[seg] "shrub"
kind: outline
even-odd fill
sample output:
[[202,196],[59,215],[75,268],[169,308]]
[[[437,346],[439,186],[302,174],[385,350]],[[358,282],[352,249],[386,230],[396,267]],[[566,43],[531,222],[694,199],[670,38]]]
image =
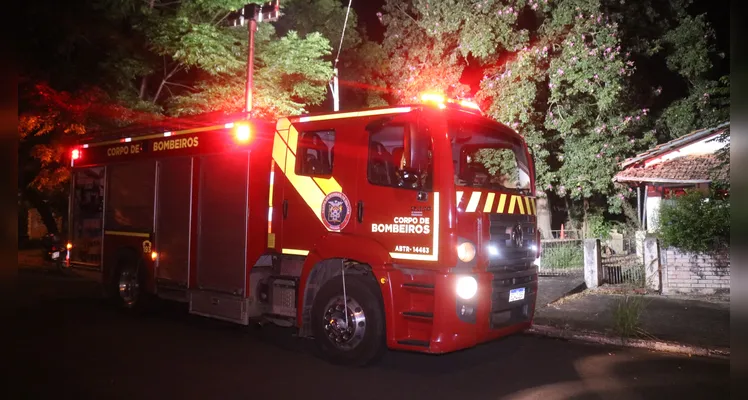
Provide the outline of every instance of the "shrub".
[[587,219],[587,237],[593,238],[597,238],[601,239],[606,240],[611,238],[611,232],[613,225],[611,222],[607,221],[603,215],[598,213],[594,213],[589,215]]
[[657,233],[665,247],[671,246],[686,251],[700,254],[719,252],[726,249],[729,244],[730,234],[730,217],[729,200],[713,194],[707,195],[698,191],[688,191],[683,195],[662,203],[659,213],[659,228]]

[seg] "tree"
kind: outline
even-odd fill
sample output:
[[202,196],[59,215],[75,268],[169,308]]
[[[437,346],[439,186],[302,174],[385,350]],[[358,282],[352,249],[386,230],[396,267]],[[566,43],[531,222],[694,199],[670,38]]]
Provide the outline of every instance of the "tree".
[[[242,110],[247,50],[247,27],[233,27],[228,22],[229,14],[249,2],[260,3],[260,0],[150,0],[143,2],[117,0],[71,1],[61,4],[39,6],[35,3],[23,3],[30,23],[23,25],[25,35],[33,41],[21,54],[23,75],[19,90],[19,135],[21,139],[19,150],[19,185],[26,199],[38,207],[49,231],[55,231],[49,199],[65,197],[69,160],[62,146],[67,139],[106,127],[122,126],[137,120],[161,118],[164,114],[179,115],[218,110],[229,112]],[[329,42],[312,27],[302,36],[289,29],[279,36],[271,24],[259,24],[256,62],[256,115],[296,114],[324,99],[327,83],[332,73]],[[64,215],[65,204],[60,200],[57,212]],[[328,0],[318,0],[316,4],[334,4]],[[325,26],[325,20],[317,20],[316,27]]]
[[[489,116],[514,128],[524,136],[535,154],[539,194],[559,196],[571,208],[580,207],[583,216],[594,207],[618,213],[631,193],[629,189],[612,183],[618,161],[672,135],[663,131],[662,119],[672,130],[720,119],[725,110],[725,80],[721,86],[702,79],[709,70],[710,36],[695,38],[709,29],[703,17],[691,17],[686,10],[691,1],[664,1],[630,4],[620,0],[513,0],[498,2],[470,2],[453,0],[444,2],[389,0],[385,8],[386,38],[384,44],[391,59],[390,68],[394,71],[387,84],[407,96],[433,82],[450,95],[464,94],[464,90],[456,90],[468,64],[482,75],[475,95]],[[662,97],[662,90],[649,75],[653,70],[687,88]],[[693,101],[706,88],[719,95],[709,107]],[[690,110],[690,122],[677,108]],[[646,66],[646,71],[636,70],[639,64]],[[687,82],[692,82],[690,93]]]

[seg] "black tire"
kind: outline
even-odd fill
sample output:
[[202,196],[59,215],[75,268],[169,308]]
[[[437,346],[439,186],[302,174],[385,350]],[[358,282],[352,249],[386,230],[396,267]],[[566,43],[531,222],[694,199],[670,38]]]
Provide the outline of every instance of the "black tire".
[[[353,305],[362,311],[351,309],[350,313],[355,311],[358,319],[363,311],[364,320],[353,326],[355,330],[354,340],[346,343],[354,343],[351,348],[345,349],[340,345],[336,345],[334,341],[330,336],[340,332],[339,329],[328,327],[328,320],[327,316],[330,302],[334,302],[343,297],[343,279],[340,275],[333,278],[324,284],[315,297],[311,313],[311,327],[320,356],[333,364],[355,366],[365,366],[374,363],[380,359],[386,350],[385,318],[382,298],[379,289],[372,279],[366,276],[360,275],[347,274],[345,278],[346,288],[346,295],[349,307]],[[342,299],[338,304],[342,307]]]
[[[119,260],[113,277],[111,294],[116,306],[121,309],[133,312],[140,312],[146,309],[149,302],[149,297],[146,291],[146,282],[145,278],[146,272],[146,267],[140,259],[133,255],[123,255]],[[135,284],[135,292],[133,293],[131,289],[128,294],[128,288],[122,285],[125,280],[130,281],[131,284]]]

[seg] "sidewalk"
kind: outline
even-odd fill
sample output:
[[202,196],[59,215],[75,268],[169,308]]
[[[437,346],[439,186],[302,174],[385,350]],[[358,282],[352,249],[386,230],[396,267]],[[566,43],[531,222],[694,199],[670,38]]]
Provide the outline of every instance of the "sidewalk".
[[[694,354],[709,355],[715,353],[723,356],[729,354],[730,340],[730,313],[729,300],[662,296],[655,294],[617,294],[605,287],[568,296],[546,306],[540,302],[535,315],[533,332],[545,335],[611,344],[618,344]],[[627,297],[636,301],[643,301],[643,308],[638,318],[624,318],[616,315],[617,308],[632,312],[633,306],[621,307],[622,303]],[[624,337],[620,329],[616,329],[616,320],[638,321],[638,332]]]

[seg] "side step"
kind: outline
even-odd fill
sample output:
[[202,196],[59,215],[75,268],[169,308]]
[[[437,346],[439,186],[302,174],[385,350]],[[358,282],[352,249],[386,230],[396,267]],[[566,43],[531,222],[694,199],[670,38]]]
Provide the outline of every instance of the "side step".
[[248,325],[248,307],[247,300],[242,297],[224,293],[200,290],[193,290],[189,292],[189,313],[236,323],[244,325]]
[[183,288],[177,287],[159,285],[157,289],[157,294],[159,298],[167,300],[185,303],[189,302],[189,296],[187,290]]

